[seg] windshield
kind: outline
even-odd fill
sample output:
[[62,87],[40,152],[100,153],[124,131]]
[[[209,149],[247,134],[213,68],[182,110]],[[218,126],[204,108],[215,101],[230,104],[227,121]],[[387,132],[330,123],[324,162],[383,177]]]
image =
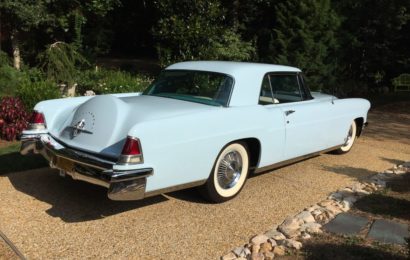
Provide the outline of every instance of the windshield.
[[227,106],[233,86],[233,81],[232,77],[220,73],[199,71],[187,70],[164,70],[159,76],[143,93],[143,95],[157,96],[171,98],[193,102],[216,106]]

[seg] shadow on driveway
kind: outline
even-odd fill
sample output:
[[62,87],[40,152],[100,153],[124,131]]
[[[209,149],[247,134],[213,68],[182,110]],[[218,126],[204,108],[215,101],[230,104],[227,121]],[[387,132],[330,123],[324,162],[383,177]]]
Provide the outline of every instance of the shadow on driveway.
[[375,193],[364,197],[358,200],[355,204],[355,208],[364,212],[390,217],[403,219],[410,220],[410,201],[403,199],[393,197]]
[[338,174],[342,174],[355,179],[359,181],[366,179],[373,175],[378,173],[364,168],[358,168],[345,165],[343,166],[322,166],[323,170],[333,172]]
[[0,154],[0,176],[9,173],[28,170],[40,168],[48,166],[48,164],[44,158],[40,155],[33,155],[23,156],[18,152],[11,152],[4,154]]
[[391,163],[393,165],[399,165],[405,163],[405,161],[394,159],[392,159],[384,157],[380,157],[381,160]]
[[169,200],[163,196],[157,196],[137,201],[112,201],[107,198],[107,189],[94,185],[79,181],[72,180],[71,177],[61,178],[56,170],[45,168],[35,170],[11,173],[3,176],[8,178],[15,189],[26,194],[53,206],[45,212],[51,216],[60,218],[65,222],[81,222],[99,219],[109,216],[151,205],[156,203],[160,203]]

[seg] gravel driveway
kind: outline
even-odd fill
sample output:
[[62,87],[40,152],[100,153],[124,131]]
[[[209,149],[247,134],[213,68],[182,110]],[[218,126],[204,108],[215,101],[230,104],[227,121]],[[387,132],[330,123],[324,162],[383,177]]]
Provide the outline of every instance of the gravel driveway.
[[249,179],[241,194],[235,199],[226,203],[214,205],[205,203],[194,189],[172,193],[135,202],[114,202],[106,199],[105,189],[60,177],[50,169],[41,169],[25,172],[11,173],[0,177],[0,228],[28,258],[48,258],[52,259],[67,258],[113,258],[137,257],[141,259],[163,258],[172,259],[215,259],[232,249],[236,245],[244,244],[251,235],[263,232],[290,215],[324,198],[327,194],[356,180],[390,167],[394,164],[410,159],[410,113],[373,111],[369,117],[369,130],[359,139],[351,152],[345,155],[323,155],[264,174]]

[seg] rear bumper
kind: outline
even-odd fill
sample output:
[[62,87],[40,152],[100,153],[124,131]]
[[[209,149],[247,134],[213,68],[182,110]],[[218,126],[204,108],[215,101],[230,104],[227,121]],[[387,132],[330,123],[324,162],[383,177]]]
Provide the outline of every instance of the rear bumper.
[[137,200],[145,198],[145,193],[147,177],[153,175],[153,168],[147,168],[117,171],[112,169],[116,162],[95,155],[72,149],[61,144],[48,134],[28,135],[22,134],[21,139],[22,143],[20,153],[24,155],[31,153],[40,154],[48,160],[51,168],[55,168],[59,169],[62,175],[70,175],[73,179],[83,181],[108,188],[108,197],[113,200]]

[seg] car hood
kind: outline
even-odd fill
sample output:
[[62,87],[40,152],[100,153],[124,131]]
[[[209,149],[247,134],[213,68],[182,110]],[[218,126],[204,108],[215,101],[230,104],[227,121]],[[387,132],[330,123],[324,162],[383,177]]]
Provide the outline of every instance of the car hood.
[[57,129],[51,129],[50,132],[56,139],[70,147],[103,155],[109,157],[117,158],[120,153],[126,137],[130,128],[136,125],[141,124],[147,121],[157,120],[221,108],[196,103],[168,98],[143,95],[139,96],[121,97],[116,97],[112,95],[100,95],[88,100],[74,109],[61,127]]

